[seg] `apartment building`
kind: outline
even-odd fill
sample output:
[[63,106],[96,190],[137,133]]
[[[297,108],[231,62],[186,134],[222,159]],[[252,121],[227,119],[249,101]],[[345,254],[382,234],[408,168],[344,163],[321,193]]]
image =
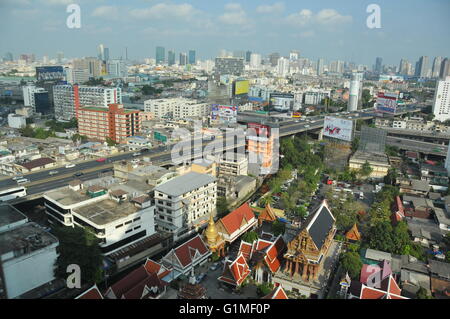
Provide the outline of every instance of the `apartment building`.
[[127,138],[135,135],[139,133],[141,129],[141,122],[140,111],[124,109],[122,104],[110,104],[108,108],[100,107],[84,107],[79,109],[78,114],[78,128],[79,134],[84,135],[90,138],[97,139],[101,141],[105,141],[109,138],[118,143],[127,143]]
[[156,208],[155,213],[157,230],[167,232],[173,234],[174,240],[188,235],[197,228],[202,225],[202,221],[206,222],[210,214],[215,212],[216,208],[217,190],[217,185],[216,178],[209,175],[192,172],[186,174],[172,179],[165,183],[158,185],[155,189],[155,202]]
[[154,215],[155,208],[152,199],[148,194],[152,188],[148,185],[134,181],[130,181],[126,183],[120,183],[120,180],[111,177],[82,183],[79,179],[72,182],[67,186],[44,193],[44,202],[47,216],[50,223],[70,227],[89,227],[100,241],[100,247],[103,254],[108,255],[136,242],[155,234]]
[[247,175],[248,173],[248,160],[246,156],[242,154],[235,153],[228,157],[225,156],[219,160],[219,175],[234,175],[232,176]]
[[55,279],[54,272],[54,266],[58,255],[56,250],[59,243],[58,239],[38,225],[29,221],[27,217],[11,205],[5,204],[0,205],[0,272],[1,276],[0,285],[0,298],[3,292],[8,299],[19,298],[23,295],[32,290],[47,284]]
[[77,116],[78,111],[80,107],[100,107],[107,108],[109,104],[122,104],[122,99],[121,88],[112,88],[98,87],[80,86],[76,84],[74,85],[57,85],[53,87],[53,95],[55,111],[55,116],[57,120],[68,121]]
[[161,119],[165,117],[169,117],[175,119],[200,118],[205,116],[209,116],[211,108],[208,103],[198,103],[197,101],[184,98],[171,98],[167,99],[151,99],[144,102],[144,108],[145,112],[151,113],[154,119]]

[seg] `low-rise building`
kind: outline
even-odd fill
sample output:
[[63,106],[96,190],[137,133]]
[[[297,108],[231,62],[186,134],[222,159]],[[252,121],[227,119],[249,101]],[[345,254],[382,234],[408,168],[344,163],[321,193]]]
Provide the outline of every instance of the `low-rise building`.
[[388,173],[390,167],[389,161],[387,155],[380,153],[366,152],[358,151],[349,159],[349,168],[352,170],[357,170],[357,171],[361,170],[364,165],[367,161],[372,169],[372,173],[368,177],[376,179],[381,179],[385,177]]
[[77,180],[72,182],[68,186],[44,193],[45,208],[50,223],[71,227],[77,226],[91,228],[100,242],[100,247],[103,254],[107,255],[155,234],[154,212],[155,208],[152,198],[147,194],[151,188],[145,185],[131,182],[120,184],[109,178],[84,184]]
[[248,203],[244,203],[244,204],[216,222],[216,228],[220,236],[229,244],[233,242],[237,239],[243,234],[257,225],[257,220],[254,215],[253,211]]
[[171,233],[175,239],[185,236],[202,226],[206,226],[210,214],[216,212],[217,184],[216,178],[210,175],[191,172],[172,179],[155,187],[156,220],[157,230]]
[[248,161],[247,156],[235,153],[228,157],[225,156],[219,160],[219,175],[247,175],[248,171]]
[[16,114],[9,114],[8,117],[8,125],[9,127],[19,129],[26,126],[26,117]]
[[1,273],[0,289],[2,285],[7,299],[17,298],[26,293],[32,290],[40,287],[54,280],[54,266],[58,255],[56,249],[59,243],[58,239],[35,223],[29,222],[27,217],[21,213],[11,205],[0,205],[0,275]]

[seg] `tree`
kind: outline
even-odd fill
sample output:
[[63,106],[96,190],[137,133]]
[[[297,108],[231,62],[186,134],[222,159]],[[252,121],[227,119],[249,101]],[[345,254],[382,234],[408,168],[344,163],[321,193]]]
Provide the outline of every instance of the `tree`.
[[285,231],[285,227],[286,227],[285,223],[282,222],[278,220],[275,220],[272,224],[272,231],[275,236],[283,235]]
[[272,284],[270,283],[264,283],[258,286],[257,287],[257,294],[259,297],[263,297],[271,293],[274,288]]
[[359,137],[355,137],[352,142],[351,145],[352,152],[356,152],[359,146],[360,139]]
[[396,182],[397,176],[398,178],[398,173],[396,168],[389,168],[388,173],[384,178],[384,183],[388,185],[394,185]]
[[362,166],[359,172],[359,173],[362,177],[366,177],[370,176],[373,171],[373,169],[368,161],[366,161]]
[[253,243],[254,241],[258,240],[258,236],[256,232],[254,231],[248,231],[250,232],[246,232],[242,237],[242,240],[249,243]]
[[114,146],[118,144],[118,143],[114,141],[114,140],[109,137],[108,138],[107,136],[106,141],[109,147],[110,146]]
[[217,213],[218,217],[222,217],[229,213],[228,203],[226,198],[227,197],[219,196],[216,203]]
[[79,266],[81,270],[81,280],[82,284],[90,284],[97,283],[102,280],[103,276],[102,265],[103,260],[99,245],[99,241],[92,231],[84,228],[78,227],[73,228],[69,227],[60,227],[55,229],[55,234],[59,241],[59,245],[57,249],[59,255],[56,262],[55,276],[62,279],[66,279],[68,275],[66,271],[68,265],[75,264]]
[[19,130],[20,134],[25,137],[34,137],[34,130],[28,123],[26,126],[20,129]]
[[360,274],[363,264],[359,255],[357,252],[350,251],[345,253],[344,253],[341,258],[341,266],[343,267],[344,271],[348,272],[349,276],[353,279],[359,279]]
[[429,295],[428,294],[427,290],[425,288],[421,287],[420,286],[419,291],[418,289],[416,296],[417,294],[417,299],[433,299],[433,297]]

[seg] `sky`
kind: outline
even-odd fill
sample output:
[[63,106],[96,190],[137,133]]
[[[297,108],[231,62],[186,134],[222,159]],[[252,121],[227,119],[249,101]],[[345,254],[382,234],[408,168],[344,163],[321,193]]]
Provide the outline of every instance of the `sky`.
[[[286,0],[282,1],[256,0],[235,1],[217,0],[30,0],[0,0],[0,56],[11,51],[16,58],[19,54],[33,53],[39,58],[46,55],[53,59],[58,51],[62,51],[65,57],[97,56],[97,48],[100,43],[109,48],[111,58],[125,57],[126,46],[129,59],[154,58],[156,45],[175,50],[177,58],[179,53],[194,49],[199,59],[211,59],[218,55],[221,48],[229,51],[248,50],[265,55],[275,52],[288,57],[290,50],[298,50],[302,56],[312,59],[323,58],[328,62],[337,59],[372,66],[377,56],[383,57],[383,64],[397,65],[402,57],[414,63],[423,55],[429,56],[431,60],[436,56],[450,57],[450,0],[444,0]],[[371,29],[367,27],[367,6],[374,3],[380,6],[381,29]],[[79,4],[81,11],[81,28],[68,28],[66,22],[69,15],[66,10],[70,3]]]

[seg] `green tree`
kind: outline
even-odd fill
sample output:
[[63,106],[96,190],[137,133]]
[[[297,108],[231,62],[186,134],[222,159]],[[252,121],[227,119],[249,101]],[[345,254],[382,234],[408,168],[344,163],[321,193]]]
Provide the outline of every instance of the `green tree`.
[[99,241],[95,235],[90,230],[79,227],[72,228],[70,227],[60,227],[55,229],[55,234],[59,241],[59,245],[57,249],[58,255],[59,253],[56,263],[55,276],[62,279],[67,279],[67,266],[73,264],[80,266],[81,272],[81,280],[82,284],[91,284],[100,282],[102,280],[103,272],[101,267],[103,258],[99,246]]
[[27,124],[26,126],[20,129],[19,130],[20,134],[25,137],[34,137],[34,130],[31,126]]
[[427,290],[424,288],[422,287],[421,286],[417,292],[417,299],[433,299],[433,297],[429,295],[428,294]]
[[282,235],[284,234],[285,230],[285,223],[282,222],[278,220],[275,220],[272,224],[272,231],[275,236]]
[[229,213],[229,209],[228,204],[226,197],[220,196],[217,199],[216,206],[217,210],[217,214],[220,218],[228,214]]
[[274,288],[272,284],[270,283],[264,283],[257,286],[257,293],[258,297],[263,297],[271,293]]
[[242,234],[242,240],[249,243],[253,243],[254,241],[258,240],[258,236],[256,232],[254,231],[248,231],[250,232],[246,232],[243,236]]
[[108,138],[107,136],[106,141],[109,147],[110,146],[114,146],[118,144],[118,143],[114,141],[114,140],[109,137]]
[[373,170],[373,169],[368,161],[366,161],[362,166],[359,172],[359,174],[363,177],[368,177],[372,174]]
[[341,265],[344,270],[344,271],[348,272],[349,276],[353,279],[359,279],[360,274],[363,264],[359,255],[357,252],[349,251],[345,253],[344,253],[341,258]]

